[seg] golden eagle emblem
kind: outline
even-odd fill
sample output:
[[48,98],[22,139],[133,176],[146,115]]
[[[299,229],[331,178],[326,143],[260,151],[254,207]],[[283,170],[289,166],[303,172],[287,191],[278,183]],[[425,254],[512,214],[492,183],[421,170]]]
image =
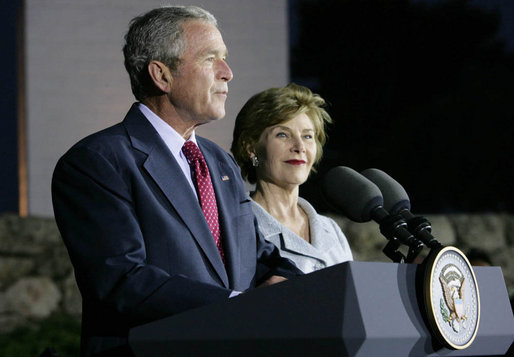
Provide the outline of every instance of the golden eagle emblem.
[[[444,321],[449,323],[453,330],[458,333],[462,327],[463,329],[467,329],[466,322],[467,318],[466,313],[466,308],[464,299],[465,285],[465,279],[461,271],[453,264],[447,264],[442,270],[439,279],[441,283],[444,299],[444,304],[442,298],[440,306]],[[449,314],[444,305],[450,310]]]

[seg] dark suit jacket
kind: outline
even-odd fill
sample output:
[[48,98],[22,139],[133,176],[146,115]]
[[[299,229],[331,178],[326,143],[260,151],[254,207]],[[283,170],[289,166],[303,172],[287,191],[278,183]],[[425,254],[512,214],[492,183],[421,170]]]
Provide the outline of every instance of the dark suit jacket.
[[228,298],[231,290],[246,291],[273,274],[289,277],[301,274],[289,260],[281,258],[276,248],[262,239],[237,166],[231,156],[209,140],[197,136],[197,141],[208,165],[218,203],[221,229],[226,262],[224,266],[198,202],[176,161],[156,131],[134,104],[123,122],[87,137],[71,148],[59,161],[55,169],[52,184],[52,193],[55,217],[75,270],[76,279],[83,298],[82,354],[87,355],[126,343],[127,332],[131,327],[199,306]]

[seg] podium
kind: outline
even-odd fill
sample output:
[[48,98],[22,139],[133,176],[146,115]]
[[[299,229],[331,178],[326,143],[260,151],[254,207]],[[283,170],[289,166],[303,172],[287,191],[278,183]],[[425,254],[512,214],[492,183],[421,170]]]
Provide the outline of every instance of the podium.
[[412,264],[346,262],[275,285],[253,290],[223,302],[201,307],[131,329],[129,336],[129,344],[137,357],[166,356],[481,356],[504,355],[514,340],[514,318],[500,267],[473,267],[480,291],[481,316],[476,338],[468,348],[461,350],[449,350],[432,338],[423,311],[419,284],[422,283],[421,266]]

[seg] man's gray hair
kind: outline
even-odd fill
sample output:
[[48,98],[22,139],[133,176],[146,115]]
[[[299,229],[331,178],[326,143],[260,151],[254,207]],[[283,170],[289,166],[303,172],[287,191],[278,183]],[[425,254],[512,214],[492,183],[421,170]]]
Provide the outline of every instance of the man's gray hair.
[[165,6],[150,11],[131,20],[128,31],[125,37],[125,43],[123,50],[125,67],[130,77],[132,91],[136,99],[140,101],[152,95],[156,89],[152,82],[147,69],[149,63],[153,60],[159,61],[170,67],[172,71],[176,70],[180,64],[180,59],[185,49],[186,43],[183,34],[183,22],[191,20],[201,20],[217,26],[217,20],[212,14],[201,8],[194,6]]

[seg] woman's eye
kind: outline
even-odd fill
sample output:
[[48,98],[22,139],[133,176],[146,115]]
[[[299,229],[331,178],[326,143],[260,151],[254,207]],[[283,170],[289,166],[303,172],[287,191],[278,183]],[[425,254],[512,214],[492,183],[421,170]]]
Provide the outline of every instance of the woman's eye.
[[280,132],[276,134],[276,137],[282,137],[280,138],[286,137],[286,134],[284,132]]
[[314,137],[310,134],[307,134],[303,137],[307,139],[311,139]]

